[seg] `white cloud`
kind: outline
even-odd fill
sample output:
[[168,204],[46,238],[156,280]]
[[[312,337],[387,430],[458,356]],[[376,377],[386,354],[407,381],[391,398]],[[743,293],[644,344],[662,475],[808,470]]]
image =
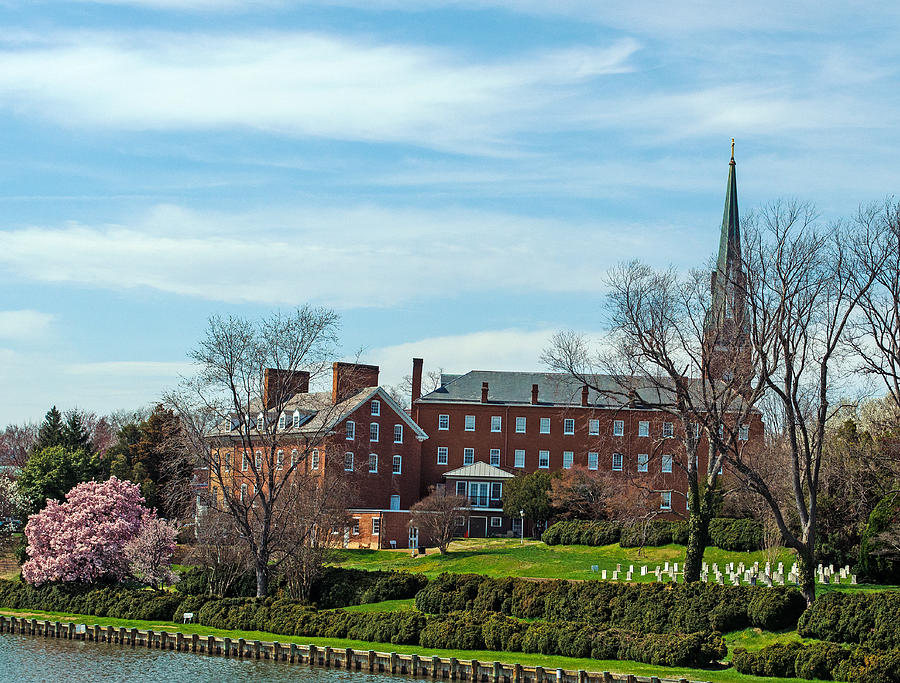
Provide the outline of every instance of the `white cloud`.
[[33,341],[45,338],[50,329],[55,316],[50,314],[28,309],[18,310],[0,311],[0,339],[16,341]]
[[673,233],[670,249],[649,249],[650,245],[664,246],[659,236],[660,226],[605,223],[572,224],[554,220],[458,209],[419,210],[361,206],[355,208],[264,211],[233,215],[162,206],[129,224],[92,226],[79,224],[0,231],[0,263],[21,277],[44,282],[70,282],[119,291],[139,287],[221,301],[292,305],[309,300],[339,307],[385,307],[413,299],[450,296],[469,291],[593,292],[602,291],[602,273],[613,263],[642,251],[650,258],[662,254],[669,260],[681,245]]
[[440,148],[499,151],[504,138],[513,131],[544,129],[550,120],[563,127],[576,105],[564,95],[596,77],[628,71],[628,59],[639,47],[632,39],[623,39],[603,47],[576,47],[538,53],[516,60],[494,63],[474,62],[447,51],[423,46],[378,43],[333,35],[296,32],[276,32],[235,35],[127,32],[55,34],[6,42],[0,50],[0,106],[30,116],[48,118],[63,125],[140,130],[247,128],[292,136],[310,136],[355,140],[401,142]]

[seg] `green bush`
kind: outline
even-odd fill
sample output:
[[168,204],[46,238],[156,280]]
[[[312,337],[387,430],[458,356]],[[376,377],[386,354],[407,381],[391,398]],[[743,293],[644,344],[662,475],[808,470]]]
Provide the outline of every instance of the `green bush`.
[[763,528],[761,523],[752,519],[715,518],[710,521],[709,533],[710,544],[723,550],[732,551],[752,551],[761,550],[763,543]]
[[[601,546],[618,543],[623,547],[660,546],[672,543],[686,545],[688,536],[688,526],[686,522],[655,520],[648,522],[645,527],[639,524],[625,526],[618,521],[565,520],[555,523],[542,534],[542,541],[548,545],[578,545]],[[763,534],[762,525],[757,521],[749,519],[713,518],[710,523],[709,533],[711,545],[730,551],[748,551],[759,550],[762,546]]]
[[601,546],[613,544],[619,542],[622,528],[621,523],[609,521],[570,520],[558,522],[550,526],[542,535],[541,540],[548,545],[578,545]]
[[736,648],[732,656],[732,663],[738,673],[776,677],[797,677],[807,679],[834,680],[861,683],[896,683],[900,678],[900,649],[876,650],[864,647],[858,647],[852,650],[832,643],[813,643],[805,645],[797,642],[772,645],[750,653],[742,648]]
[[428,582],[426,577],[418,573],[394,571],[370,571],[332,567],[327,567],[314,583],[311,592],[311,600],[322,609],[392,600],[413,598]]
[[879,591],[866,593],[831,592],[820,597],[801,615],[797,628],[801,636],[841,643],[855,643],[882,650],[900,647],[900,591]]
[[859,571],[866,579],[874,582],[891,583],[900,583],[900,563],[880,556],[876,552],[879,548],[878,535],[885,531],[893,524],[900,520],[900,494],[895,493],[884,497],[876,506],[871,513],[861,540],[858,567]]
[[674,543],[682,545],[686,545],[688,534],[688,526],[686,522],[674,522],[662,520],[652,520],[644,524],[637,524],[624,526],[621,533],[620,540],[621,547],[660,546]]
[[416,595],[416,606],[422,613],[439,614],[469,610],[500,613],[520,619],[541,619],[547,621],[582,621],[646,633],[688,633],[714,631],[728,631],[754,626],[765,628],[793,628],[805,604],[797,589],[777,587],[722,586],[697,582],[689,584],[633,584],[606,582],[535,581],[513,578],[494,579],[480,575],[443,574],[430,583]]

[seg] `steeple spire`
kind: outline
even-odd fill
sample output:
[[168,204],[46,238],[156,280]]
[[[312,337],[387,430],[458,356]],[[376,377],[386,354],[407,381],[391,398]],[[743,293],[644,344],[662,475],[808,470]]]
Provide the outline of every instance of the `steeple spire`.
[[723,288],[735,269],[741,267],[741,242],[736,177],[736,164],[734,158],[734,139],[732,139],[731,156],[727,185],[723,218],[721,229],[719,251],[717,262],[717,278]]

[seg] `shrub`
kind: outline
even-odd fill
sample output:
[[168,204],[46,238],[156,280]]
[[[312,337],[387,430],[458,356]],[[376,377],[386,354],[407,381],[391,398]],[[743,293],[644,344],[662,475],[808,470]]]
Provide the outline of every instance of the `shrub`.
[[646,633],[688,633],[712,631],[729,631],[756,625],[765,628],[790,628],[795,625],[805,603],[796,589],[740,586],[722,586],[702,583],[682,584],[631,584],[604,582],[533,581],[513,578],[493,579],[484,576],[443,574],[429,583],[416,597],[416,607],[425,613],[438,614],[467,610],[495,612],[522,619],[542,619],[548,621],[582,621]]
[[710,544],[724,550],[733,551],[755,551],[761,549],[763,542],[763,528],[761,523],[752,519],[715,518],[710,521],[709,535]]
[[321,608],[329,608],[378,602],[389,600],[413,598],[428,582],[427,578],[418,573],[394,571],[370,571],[332,567],[328,567],[314,583],[311,592],[312,601]]
[[856,643],[883,650],[900,647],[900,591],[880,591],[868,593],[854,593],[832,592],[819,597],[801,616],[797,628],[801,636],[842,643]]
[[605,521],[568,520],[558,522],[550,526],[542,535],[542,541],[548,545],[578,545],[601,546],[612,544],[619,542],[622,526],[619,522]]
[[869,516],[868,522],[860,544],[859,562],[858,566],[861,574],[873,582],[895,583],[900,581],[900,563],[875,554],[880,545],[878,536],[886,531],[900,519],[900,494],[895,493],[887,496],[880,500]]

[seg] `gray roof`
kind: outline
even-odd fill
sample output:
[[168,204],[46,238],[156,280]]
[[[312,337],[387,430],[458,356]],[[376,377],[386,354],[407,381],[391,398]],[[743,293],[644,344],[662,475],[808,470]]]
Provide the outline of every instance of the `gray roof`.
[[[488,382],[488,404],[531,404],[532,385],[538,384],[538,405],[581,405],[582,383],[563,373],[514,372],[474,370],[462,375],[442,374],[442,386],[418,399],[424,403],[481,403],[482,382]],[[651,386],[650,379],[642,383],[639,378],[620,378],[610,375],[595,375],[590,383],[602,390],[589,389],[588,402],[591,406],[608,407],[623,407],[629,404],[628,387],[634,387],[634,403],[638,405],[659,405],[666,402],[666,392]]]
[[448,472],[443,475],[446,478],[482,478],[505,479],[514,478],[514,475],[499,468],[480,461]]

